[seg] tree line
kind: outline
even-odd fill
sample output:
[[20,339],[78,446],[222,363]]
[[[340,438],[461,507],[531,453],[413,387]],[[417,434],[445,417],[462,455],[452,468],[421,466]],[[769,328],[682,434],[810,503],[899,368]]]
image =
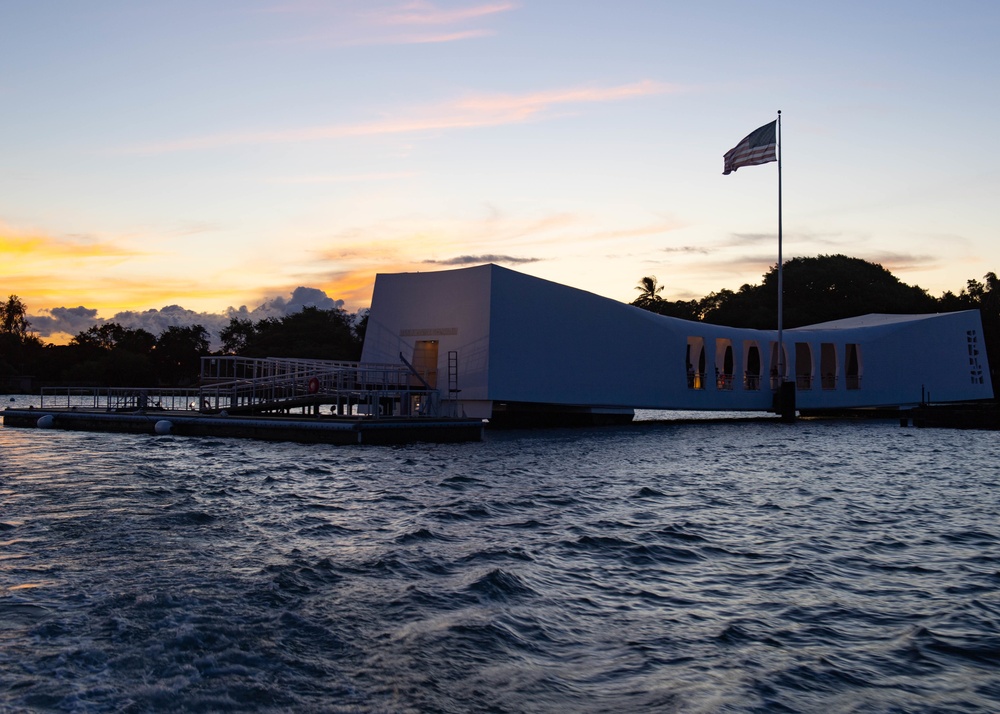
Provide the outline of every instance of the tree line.
[[368,313],[352,314],[340,309],[324,310],[312,307],[281,318],[268,318],[257,321],[235,318],[221,331],[222,349],[211,352],[210,335],[202,325],[172,326],[157,335],[140,328],[129,328],[113,322],[96,325],[79,333],[66,345],[45,344],[31,331],[26,306],[15,294],[0,306],[0,390],[22,391],[48,385],[131,387],[185,387],[195,385],[199,378],[201,357],[211,354],[256,357],[293,357],[340,360],[359,360]]

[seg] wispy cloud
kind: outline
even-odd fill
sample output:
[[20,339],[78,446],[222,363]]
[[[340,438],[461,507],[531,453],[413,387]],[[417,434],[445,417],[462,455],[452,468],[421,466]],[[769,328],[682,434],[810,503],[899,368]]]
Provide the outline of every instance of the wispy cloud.
[[884,251],[862,256],[867,260],[881,265],[894,274],[913,272],[918,272],[936,269],[941,267],[942,257],[923,254],[914,254]]
[[772,233],[733,233],[722,245],[727,247],[748,246],[759,245],[763,243],[774,243],[776,240],[776,234]]
[[278,40],[273,44],[328,45],[343,47],[373,45],[397,45],[453,42],[478,38],[496,34],[493,30],[480,25],[496,16],[516,9],[518,5],[512,2],[485,2],[459,8],[448,8],[423,0],[380,2],[376,0],[364,0],[364,2],[314,3],[292,2],[269,7],[264,12],[310,18],[310,31]]
[[396,35],[393,39],[392,44],[431,44],[452,42],[489,36],[494,34],[487,30],[467,30],[463,31],[459,31],[435,33],[427,33]]
[[[836,248],[854,243],[862,243],[870,239],[870,237],[851,236],[843,233],[835,233],[798,229],[791,231],[786,230],[785,237],[786,241],[794,241],[795,245],[823,246]],[[763,233],[732,233],[727,240],[720,242],[720,246],[737,247],[735,246],[772,245],[776,246],[777,234],[773,232],[765,232]]]
[[709,249],[703,246],[681,246],[677,247],[671,247],[663,248],[662,252],[673,254],[684,254],[707,255],[711,253]]
[[358,174],[287,176],[268,179],[269,183],[286,184],[314,184],[337,183],[355,183],[385,181],[410,178],[419,175],[415,172],[409,171],[405,172],[393,172]]
[[439,7],[432,3],[421,0],[411,0],[387,11],[381,16],[384,22],[391,24],[418,25],[435,25],[459,23],[513,10],[518,6],[512,2],[498,2],[481,4],[467,7],[448,9]]
[[128,153],[149,154],[212,149],[252,144],[300,143],[369,136],[422,133],[432,131],[479,128],[521,123],[547,118],[553,110],[584,104],[614,102],[681,90],[679,87],[649,80],[608,87],[581,87],[515,94],[476,94],[435,105],[405,109],[390,118],[357,123],[306,127],[282,130],[234,132],[148,144],[127,149]]
[[648,236],[665,234],[682,228],[683,224],[677,221],[671,220],[664,220],[664,221],[652,224],[642,226],[627,228],[619,228],[596,232],[590,235],[590,238],[596,240],[611,240],[630,239]]

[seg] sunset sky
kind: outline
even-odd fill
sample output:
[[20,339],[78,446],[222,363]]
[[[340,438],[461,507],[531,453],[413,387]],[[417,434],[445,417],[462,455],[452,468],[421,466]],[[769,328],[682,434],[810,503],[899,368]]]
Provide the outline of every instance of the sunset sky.
[[672,301],[757,282],[776,258],[777,172],[774,163],[722,176],[722,155],[748,133],[782,113],[785,257],[840,253],[879,262],[903,280],[939,295],[1000,268],[1000,80],[1000,4],[991,0],[853,2],[679,2],[664,0],[172,0],[3,0],[0,17],[0,291],[22,297],[42,338],[58,342],[102,319],[207,322],[300,304],[341,305],[352,311],[369,305],[376,272],[428,271],[492,262],[628,302],[640,277],[655,274]]

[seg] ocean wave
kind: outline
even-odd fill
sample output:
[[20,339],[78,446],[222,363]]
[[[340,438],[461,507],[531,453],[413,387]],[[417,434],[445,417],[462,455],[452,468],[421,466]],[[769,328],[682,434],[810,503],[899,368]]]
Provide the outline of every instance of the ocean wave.
[[887,423],[676,424],[620,428],[497,433],[480,444],[357,448],[0,429],[0,710],[321,712],[610,711],[1000,711],[1000,604],[1000,509],[992,475],[1000,450],[992,434],[903,429]]

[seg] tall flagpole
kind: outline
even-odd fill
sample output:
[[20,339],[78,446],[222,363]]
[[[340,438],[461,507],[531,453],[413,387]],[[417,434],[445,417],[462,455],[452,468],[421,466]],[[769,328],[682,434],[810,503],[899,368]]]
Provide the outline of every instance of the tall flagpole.
[[784,383],[786,369],[785,364],[785,354],[783,340],[783,267],[782,244],[782,198],[781,145],[781,110],[777,111],[777,146],[778,200],[778,323],[777,327],[778,333],[778,354],[779,390]]
[[775,391],[773,406],[773,410],[781,413],[782,421],[795,421],[795,381],[786,381],[787,358],[784,347],[783,332],[783,261],[781,123],[781,110],[777,111],[777,119],[759,128],[747,136],[738,144],[724,155],[724,176],[729,174],[744,166],[751,166],[778,161],[778,302],[777,359],[771,363],[772,387]]

